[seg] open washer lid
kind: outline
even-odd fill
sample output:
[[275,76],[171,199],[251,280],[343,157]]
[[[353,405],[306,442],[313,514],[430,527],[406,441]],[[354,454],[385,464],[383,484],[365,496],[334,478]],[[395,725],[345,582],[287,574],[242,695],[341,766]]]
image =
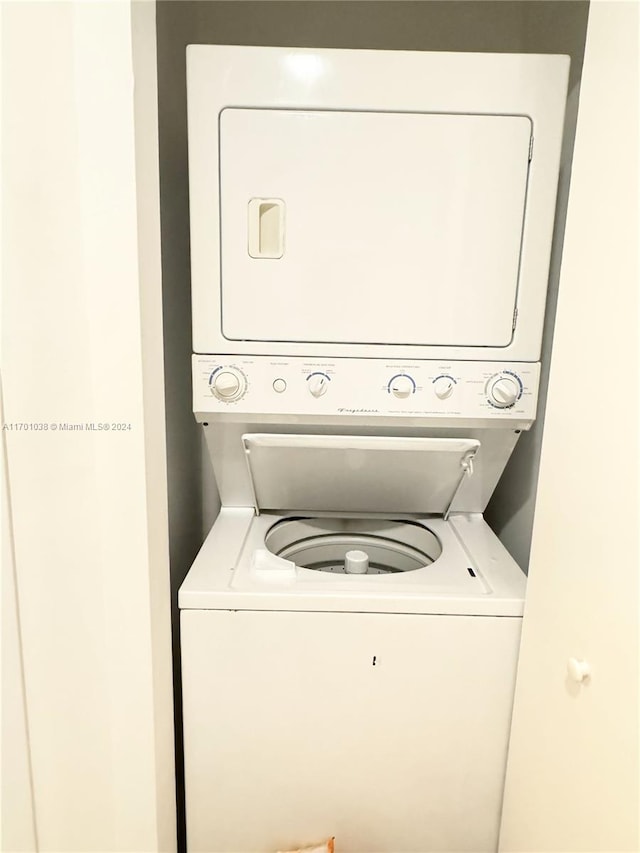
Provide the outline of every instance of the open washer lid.
[[446,517],[464,478],[473,474],[473,459],[481,444],[475,439],[387,437],[249,433],[242,436],[253,491],[255,511],[274,510],[289,512],[394,513],[442,514]]

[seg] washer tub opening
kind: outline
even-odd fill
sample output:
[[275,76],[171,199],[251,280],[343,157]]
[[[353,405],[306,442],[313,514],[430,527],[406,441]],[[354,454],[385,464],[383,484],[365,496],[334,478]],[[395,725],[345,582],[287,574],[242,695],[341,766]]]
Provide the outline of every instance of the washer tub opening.
[[265,543],[268,550],[275,555],[294,562],[299,567],[313,570],[343,574],[351,574],[354,560],[346,560],[348,551],[363,551],[369,559],[365,573],[359,570],[358,574],[388,574],[418,570],[434,563],[442,553],[442,546],[437,536],[427,527],[419,522],[404,520],[329,518],[287,518],[275,523],[266,534]]

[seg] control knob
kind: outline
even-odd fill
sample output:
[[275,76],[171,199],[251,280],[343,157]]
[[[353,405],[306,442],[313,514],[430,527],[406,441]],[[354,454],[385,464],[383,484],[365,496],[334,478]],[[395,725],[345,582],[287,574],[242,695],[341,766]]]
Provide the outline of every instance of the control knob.
[[389,386],[389,389],[396,398],[403,399],[408,398],[415,390],[415,384],[412,378],[405,374],[399,374],[392,379]]
[[441,400],[449,398],[453,393],[455,382],[450,376],[439,376],[434,380],[433,385],[434,392],[437,398]]
[[330,381],[327,375],[322,373],[313,373],[308,378],[307,383],[309,391],[313,397],[318,398],[325,394],[328,388],[328,382]]
[[212,375],[210,382],[211,391],[216,398],[224,402],[233,402],[243,396],[247,387],[246,377],[238,371],[231,368],[222,368]]
[[490,403],[499,408],[509,408],[517,401],[521,394],[522,388],[520,383],[515,375],[500,373],[493,376],[489,381],[487,388],[487,395]]

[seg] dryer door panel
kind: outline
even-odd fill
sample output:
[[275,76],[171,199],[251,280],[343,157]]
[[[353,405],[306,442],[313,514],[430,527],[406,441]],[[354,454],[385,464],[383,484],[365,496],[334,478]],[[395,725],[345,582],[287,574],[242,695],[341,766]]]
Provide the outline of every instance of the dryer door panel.
[[222,332],[230,340],[502,347],[510,344],[516,301],[528,172],[531,123],[527,117],[515,116],[232,109],[222,110],[220,122]]

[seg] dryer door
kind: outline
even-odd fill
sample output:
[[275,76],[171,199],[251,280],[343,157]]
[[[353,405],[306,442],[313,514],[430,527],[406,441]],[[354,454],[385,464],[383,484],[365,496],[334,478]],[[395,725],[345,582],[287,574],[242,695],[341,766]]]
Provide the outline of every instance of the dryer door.
[[506,347],[512,341],[528,175],[531,122],[526,116],[277,110],[227,108],[220,115],[222,332],[229,340],[496,347]]

